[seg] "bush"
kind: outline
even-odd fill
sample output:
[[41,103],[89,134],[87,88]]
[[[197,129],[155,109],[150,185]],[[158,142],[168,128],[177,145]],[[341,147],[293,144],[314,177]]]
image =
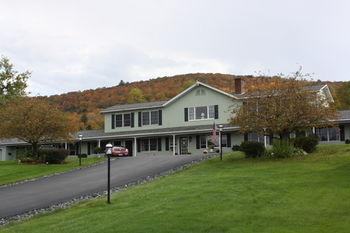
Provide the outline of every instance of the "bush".
[[350,144],[350,139],[346,139],[345,142],[345,144]]
[[297,137],[294,141],[294,146],[298,148],[303,149],[305,152],[310,153],[314,151],[315,150],[319,140],[320,139],[316,136],[306,136],[308,137],[302,136],[304,137]]
[[232,151],[240,151],[241,150],[240,145],[233,145],[232,147]]
[[300,149],[296,149],[293,145],[286,141],[275,141],[273,144],[272,148],[268,151],[267,155],[268,157],[279,158],[285,158],[292,157],[295,155],[300,155],[301,152]]
[[95,151],[96,154],[100,154],[105,153],[104,149],[100,147],[96,147],[94,151]]
[[67,157],[69,153],[69,151],[64,149],[58,149],[52,148],[50,149],[40,149],[39,151],[39,155],[43,162],[50,164],[62,164],[65,160]]
[[265,154],[265,148],[263,144],[258,142],[254,142],[246,141],[244,142],[242,142],[240,146],[240,150],[244,152],[247,158],[251,158],[260,157]]

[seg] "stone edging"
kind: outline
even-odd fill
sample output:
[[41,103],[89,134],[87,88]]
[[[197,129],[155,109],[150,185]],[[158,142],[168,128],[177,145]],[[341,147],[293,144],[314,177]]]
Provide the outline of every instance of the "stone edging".
[[[27,220],[37,215],[52,212],[58,209],[65,209],[69,208],[73,205],[81,202],[87,200],[91,200],[99,198],[107,195],[107,191],[102,191],[84,195],[74,198],[68,201],[53,205],[46,208],[36,209],[17,215],[9,217],[0,218],[0,228],[8,224],[13,222],[17,222],[17,223],[22,221]],[[167,176],[188,168],[203,161],[217,156],[217,154],[210,154],[212,155],[207,155],[198,160],[194,160],[189,163],[176,167],[170,170],[153,175],[124,185],[111,188],[111,193],[115,193],[126,189],[130,187],[149,182],[154,180],[157,178]]]
[[[6,188],[29,182],[31,182],[39,180],[48,178],[54,176],[68,173],[83,169],[84,169],[96,166],[102,164],[106,162],[106,160],[105,160],[85,166],[74,168],[70,170],[60,172],[52,173],[47,175],[26,179],[11,183],[0,185],[0,189]],[[0,224],[1,226],[1,222]]]

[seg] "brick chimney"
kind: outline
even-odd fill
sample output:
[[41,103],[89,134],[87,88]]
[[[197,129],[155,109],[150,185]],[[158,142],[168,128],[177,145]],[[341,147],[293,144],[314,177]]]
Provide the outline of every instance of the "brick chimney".
[[234,80],[235,90],[235,94],[243,94],[244,92],[244,80],[243,82],[242,78],[235,78]]

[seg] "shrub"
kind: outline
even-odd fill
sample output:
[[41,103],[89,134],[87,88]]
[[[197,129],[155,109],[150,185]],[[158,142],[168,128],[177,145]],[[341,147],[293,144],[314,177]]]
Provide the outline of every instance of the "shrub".
[[350,144],[350,139],[346,139],[345,142],[345,144]]
[[286,141],[275,141],[271,150],[270,149],[268,155],[269,157],[278,158],[285,158],[292,157],[297,154],[299,154],[300,150],[297,150],[293,145]]
[[258,142],[254,142],[246,141],[244,142],[242,142],[240,146],[240,150],[244,152],[247,158],[251,158],[260,157],[265,154],[265,148],[263,144]]
[[240,145],[233,145],[232,147],[232,151],[240,151],[241,150]]
[[49,149],[40,149],[39,151],[39,155],[43,162],[50,164],[60,164],[64,162],[64,161],[67,157],[69,153],[69,151],[64,149],[60,149],[53,148]]
[[319,140],[320,139],[316,136],[304,136],[302,137],[297,137],[294,141],[294,146],[298,148],[303,149],[305,152],[310,153],[314,151],[315,150]]
[[94,151],[95,151],[96,154],[101,154],[105,152],[103,148],[99,147],[96,147]]

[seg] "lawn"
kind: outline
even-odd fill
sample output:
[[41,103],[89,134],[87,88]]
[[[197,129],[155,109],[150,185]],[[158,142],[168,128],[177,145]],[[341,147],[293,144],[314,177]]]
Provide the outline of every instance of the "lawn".
[[[72,158],[68,158],[65,164],[54,165],[36,164],[38,165],[24,164],[20,164],[16,161],[0,161],[0,185],[11,183],[23,180],[47,175],[55,173],[60,172],[68,171],[73,169],[79,167],[79,161],[77,157]],[[82,166],[86,166],[103,160],[103,158],[93,157],[82,159]]]
[[261,160],[246,159],[238,152],[226,155],[224,161],[216,159],[209,160],[178,173],[161,178],[149,183],[133,187],[119,193],[113,194],[112,205],[107,205],[104,199],[89,201],[79,204],[69,209],[57,211],[46,215],[38,216],[22,223],[14,223],[3,228],[1,232],[48,232],[52,233],[73,232],[178,232],[235,232],[239,233],[250,232],[274,232],[278,233],[293,232],[317,233],[324,232],[349,232],[350,226],[350,145],[328,146],[319,146],[317,152],[304,158],[299,158],[280,160]]

